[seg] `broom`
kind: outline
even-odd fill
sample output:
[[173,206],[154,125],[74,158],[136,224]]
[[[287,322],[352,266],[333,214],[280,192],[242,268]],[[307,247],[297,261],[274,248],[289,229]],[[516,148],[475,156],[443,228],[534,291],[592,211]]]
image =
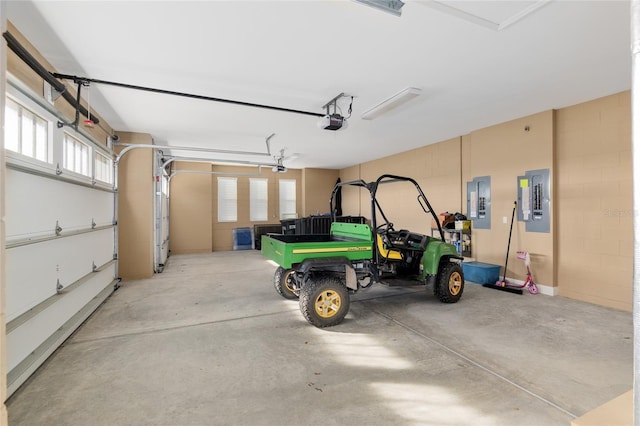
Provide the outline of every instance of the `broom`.
[[514,201],[512,212],[508,244],[503,275],[502,280],[498,280],[495,284],[483,284],[484,287],[500,290],[513,293],[523,295],[522,289],[510,288],[507,279],[506,281],[506,276],[509,254],[513,225],[516,210],[517,206],[517,201]]

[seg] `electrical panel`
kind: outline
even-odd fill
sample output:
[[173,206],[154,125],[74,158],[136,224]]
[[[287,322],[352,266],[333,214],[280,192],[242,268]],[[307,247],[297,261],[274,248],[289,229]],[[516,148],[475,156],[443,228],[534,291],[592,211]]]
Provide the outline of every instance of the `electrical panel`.
[[474,229],[491,229],[491,201],[490,176],[485,176],[483,177],[475,177],[471,182],[467,182],[467,215],[468,219],[472,220]]
[[518,197],[518,205],[517,209],[518,221],[526,222],[525,228],[527,232],[539,232],[546,233],[550,232],[550,179],[549,169],[541,169],[539,170],[527,171],[524,176],[519,176],[517,181]]

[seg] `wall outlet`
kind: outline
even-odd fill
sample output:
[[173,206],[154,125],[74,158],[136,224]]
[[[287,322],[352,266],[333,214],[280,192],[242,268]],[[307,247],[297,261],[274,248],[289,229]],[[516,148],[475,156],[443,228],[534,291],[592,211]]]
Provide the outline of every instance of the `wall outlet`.
[[502,220],[503,222],[503,224],[507,224],[508,223],[508,219],[505,215]]

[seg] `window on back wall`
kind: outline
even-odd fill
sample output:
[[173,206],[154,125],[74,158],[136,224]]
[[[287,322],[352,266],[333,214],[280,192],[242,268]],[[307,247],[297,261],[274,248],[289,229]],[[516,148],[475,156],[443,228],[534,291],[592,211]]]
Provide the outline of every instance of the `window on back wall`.
[[64,135],[63,152],[63,168],[82,175],[90,177],[91,175],[90,163],[91,155],[91,150],[88,145],[73,137],[67,134]]
[[279,182],[279,201],[280,219],[294,218],[297,216],[296,211],[296,180],[281,179]]
[[218,189],[218,222],[237,222],[237,178],[223,177],[217,177]]
[[250,181],[250,221],[268,221],[268,179],[256,179],[252,178]]
[[7,97],[5,111],[5,149],[45,162],[50,162],[49,150],[48,123],[45,119],[37,115],[11,99]]

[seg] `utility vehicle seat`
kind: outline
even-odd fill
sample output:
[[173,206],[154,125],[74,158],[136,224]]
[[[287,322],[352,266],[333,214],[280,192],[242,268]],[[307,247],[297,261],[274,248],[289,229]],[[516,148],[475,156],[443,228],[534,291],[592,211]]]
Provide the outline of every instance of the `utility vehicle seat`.
[[382,236],[380,234],[376,234],[378,252],[383,258],[391,260],[402,260],[403,258],[402,254],[400,251],[393,249],[389,249],[383,240]]

